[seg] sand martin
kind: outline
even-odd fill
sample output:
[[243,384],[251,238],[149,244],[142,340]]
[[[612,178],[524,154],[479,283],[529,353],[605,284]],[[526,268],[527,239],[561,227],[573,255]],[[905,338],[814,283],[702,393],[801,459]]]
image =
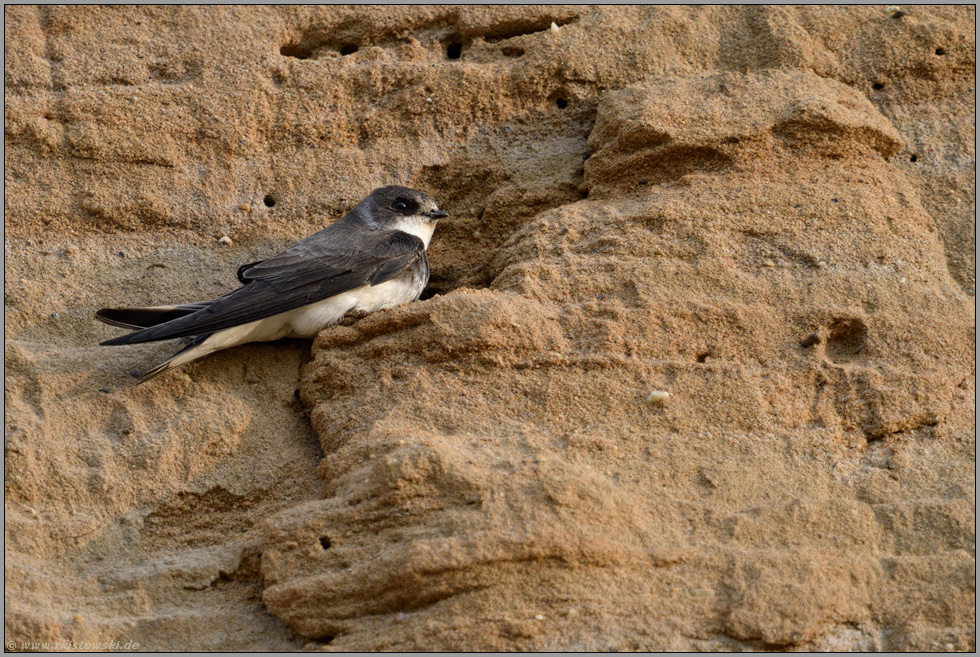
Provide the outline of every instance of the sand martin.
[[405,187],[393,186],[376,189],[345,216],[276,256],[240,267],[237,276],[243,286],[218,298],[183,305],[98,310],[96,317],[107,324],[140,330],[100,343],[104,345],[120,345],[192,337],[190,344],[142,377],[141,382],[217,351],[250,342],[275,340],[286,337],[312,338],[325,327],[337,323],[347,312],[367,313],[418,300],[430,276],[426,253],[438,220],[447,216],[428,195]]

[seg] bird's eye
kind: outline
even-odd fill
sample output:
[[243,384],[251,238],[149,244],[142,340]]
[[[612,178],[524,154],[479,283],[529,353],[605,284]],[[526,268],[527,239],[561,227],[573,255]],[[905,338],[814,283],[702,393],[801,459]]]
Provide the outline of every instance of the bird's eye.
[[392,204],[392,208],[397,211],[402,212],[407,211],[409,207],[408,203],[404,200],[399,199]]

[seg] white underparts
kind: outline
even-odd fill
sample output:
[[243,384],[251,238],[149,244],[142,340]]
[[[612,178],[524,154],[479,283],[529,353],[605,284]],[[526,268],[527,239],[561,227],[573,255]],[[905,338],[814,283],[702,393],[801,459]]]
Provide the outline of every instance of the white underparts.
[[238,326],[216,332],[199,345],[179,355],[172,364],[174,366],[197,359],[214,352],[250,342],[271,341],[286,337],[303,338],[313,338],[324,328],[335,323],[350,311],[372,312],[401,305],[415,300],[419,291],[413,286],[410,278],[398,278],[374,286],[366,285],[306,306]]

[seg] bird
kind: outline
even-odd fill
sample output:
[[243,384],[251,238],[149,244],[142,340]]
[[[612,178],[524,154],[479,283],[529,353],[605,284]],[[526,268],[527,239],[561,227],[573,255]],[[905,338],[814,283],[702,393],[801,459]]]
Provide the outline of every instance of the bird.
[[425,193],[399,185],[377,188],[340,219],[275,256],[240,266],[236,275],[242,286],[217,298],[185,304],[136,308],[103,308],[94,313],[98,321],[136,331],[100,343],[104,346],[125,345],[190,337],[189,344],[141,377],[139,384],[217,351],[251,342],[271,341],[286,337],[313,338],[325,327],[338,323],[348,312],[361,315],[418,300],[429,279],[427,253],[437,222],[448,215]]

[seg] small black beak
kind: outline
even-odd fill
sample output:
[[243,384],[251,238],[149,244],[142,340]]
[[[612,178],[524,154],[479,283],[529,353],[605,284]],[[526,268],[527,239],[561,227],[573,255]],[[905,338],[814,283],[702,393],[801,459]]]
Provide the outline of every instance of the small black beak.
[[428,217],[434,219],[438,219],[448,217],[449,215],[448,213],[440,210],[436,210],[423,213]]

